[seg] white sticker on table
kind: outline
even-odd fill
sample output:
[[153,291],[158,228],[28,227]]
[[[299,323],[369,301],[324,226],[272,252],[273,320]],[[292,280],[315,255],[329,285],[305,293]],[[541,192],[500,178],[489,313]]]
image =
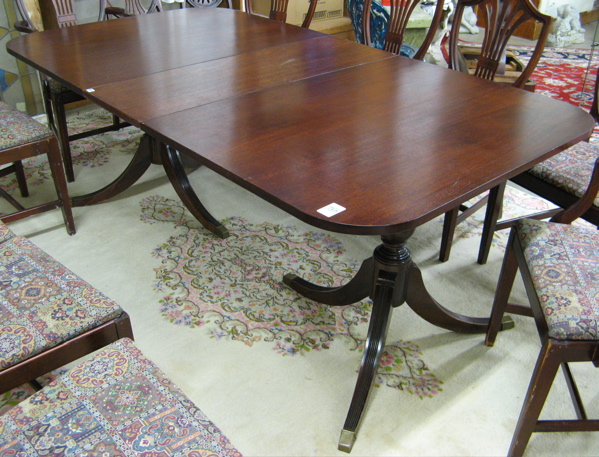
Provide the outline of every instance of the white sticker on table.
[[332,203],[316,211],[320,213],[327,217],[331,217],[345,210],[347,208],[342,207],[342,206],[335,203]]

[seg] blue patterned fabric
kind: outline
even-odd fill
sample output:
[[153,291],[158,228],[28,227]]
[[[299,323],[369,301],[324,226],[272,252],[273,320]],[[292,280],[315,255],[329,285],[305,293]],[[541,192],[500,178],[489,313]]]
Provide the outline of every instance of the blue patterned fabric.
[[122,457],[129,456],[166,457],[170,456],[205,457],[242,457],[217,427],[165,376],[163,372],[141,353],[131,340],[123,339],[106,347],[91,359],[78,365],[46,386],[42,390],[15,406],[0,418],[0,455],[29,457],[44,456],[98,456]]
[[597,340],[599,336],[599,231],[592,229],[562,224],[526,219],[517,223],[515,227],[534,286],[548,325],[550,338],[562,340]]
[[[390,16],[387,10],[379,3],[373,0],[372,4],[370,24],[371,36],[373,47],[380,49],[384,49],[386,37],[390,20]],[[347,0],[347,6],[351,23],[354,29],[357,43],[364,43],[362,27],[362,16],[364,0]],[[402,44],[401,48],[400,55],[411,58],[415,55],[418,49],[412,45]]]
[[103,323],[119,317],[123,312],[119,306],[25,238],[13,234],[4,224],[0,224],[0,371],[53,347]]

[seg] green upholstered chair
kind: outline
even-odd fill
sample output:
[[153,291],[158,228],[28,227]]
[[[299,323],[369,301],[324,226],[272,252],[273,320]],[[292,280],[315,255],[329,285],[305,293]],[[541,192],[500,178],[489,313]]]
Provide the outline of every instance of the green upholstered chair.
[[[542,345],[509,451],[509,456],[518,456],[523,454],[533,432],[545,432],[599,431],[599,420],[590,420],[587,415],[578,389],[568,363],[575,362],[590,362],[599,368],[599,232],[591,228],[567,225],[573,220],[583,214],[592,203],[599,189],[599,161],[596,161],[587,196],[567,210],[554,217],[550,222],[528,219],[519,220],[512,229],[497,288],[485,344],[492,347],[506,311],[534,317]],[[566,420],[538,420],[556,375],[561,366],[564,373],[578,419]],[[530,307],[507,303],[518,268],[521,272],[530,302]]]
[[71,208],[71,203],[67,188],[61,156],[56,137],[49,129],[25,114],[0,101],[0,165],[10,164],[8,171],[15,170],[22,196],[27,196],[27,188],[21,160],[43,154],[47,154],[51,172],[59,199],[27,209],[18,202],[10,195],[4,191],[0,192],[18,211],[0,216],[1,221],[9,222],[59,207],[62,209],[65,222],[69,234],[75,234],[75,226]]
[[6,392],[75,360],[123,337],[132,337],[131,325],[127,314],[114,302],[25,238],[15,235],[5,224],[0,224],[0,393]]
[[197,456],[242,457],[228,439],[178,387],[128,339],[123,339],[103,349],[91,359],[81,363],[53,381],[43,389],[0,416],[0,451],[8,451],[6,455],[26,455],[30,457],[54,455],[101,456]]

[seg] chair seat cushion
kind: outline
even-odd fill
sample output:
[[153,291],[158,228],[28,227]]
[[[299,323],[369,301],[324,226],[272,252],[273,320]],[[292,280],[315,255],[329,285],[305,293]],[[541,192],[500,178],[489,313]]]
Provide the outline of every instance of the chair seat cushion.
[[[586,190],[590,181],[595,162],[599,157],[599,145],[585,142],[580,142],[560,153],[538,164],[528,171],[529,173],[543,180],[580,198]],[[599,206],[599,196],[594,200],[594,206]]]
[[52,132],[47,127],[36,121],[26,114],[17,110],[3,102],[0,102],[0,150],[4,150],[22,145],[28,143],[39,141],[52,136]]
[[119,317],[124,312],[119,306],[25,238],[12,234],[2,223],[0,234],[6,233],[0,245],[0,371],[16,364],[101,324]]
[[535,289],[549,329],[549,337],[561,340],[597,340],[599,336],[599,231],[588,228],[526,219],[516,223],[516,230]]
[[69,455],[76,456],[109,456],[114,457],[140,455],[149,456],[241,456],[219,429],[165,375],[162,371],[141,353],[130,339],[122,339],[106,347],[89,360],[78,365],[0,417],[0,455],[47,456]]

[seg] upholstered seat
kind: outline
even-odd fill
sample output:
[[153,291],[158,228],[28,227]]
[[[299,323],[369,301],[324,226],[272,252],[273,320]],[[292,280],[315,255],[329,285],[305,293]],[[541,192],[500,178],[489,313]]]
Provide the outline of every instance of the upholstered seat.
[[5,224],[0,224],[0,394],[60,367],[123,337],[133,337],[128,315],[114,302],[25,238],[14,234]]
[[117,304],[71,272],[24,237],[16,236],[2,223],[0,249],[0,287],[3,291],[0,300],[0,372],[5,369],[57,345],[98,325],[118,317],[124,312]]
[[9,455],[45,456],[49,455],[126,456],[140,455],[155,456],[241,456],[228,439],[172,382],[156,365],[143,355],[130,339],[122,339],[103,349],[93,358],[78,365],[23,402],[12,408],[0,418],[0,453],[5,452]]
[[599,340],[599,231],[590,228],[525,219],[517,223],[515,227],[530,273],[531,278],[548,326],[548,337],[559,340]]
[[[530,169],[528,172],[550,184],[580,198],[585,194],[593,169],[595,162],[599,157],[599,145],[591,143],[580,142],[566,150],[544,161]],[[594,206],[599,206],[599,198],[595,198]]]
[[3,102],[0,102],[0,118],[2,121],[0,124],[0,150],[6,150],[27,143],[31,143],[49,138],[54,135],[47,127],[36,121],[27,115],[15,109]]

